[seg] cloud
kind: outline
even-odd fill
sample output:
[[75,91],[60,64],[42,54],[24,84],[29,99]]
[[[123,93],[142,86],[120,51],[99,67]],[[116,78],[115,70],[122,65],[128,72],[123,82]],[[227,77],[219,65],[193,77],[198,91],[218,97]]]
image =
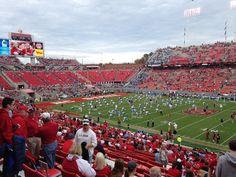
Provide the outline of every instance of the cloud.
[[[48,56],[52,55],[77,57],[86,56],[94,63],[102,62],[98,54],[102,52],[105,58],[103,62],[111,61],[114,58],[113,62],[124,62],[121,58],[125,58],[125,61],[131,62],[141,54],[152,52],[159,48],[165,47],[171,45],[183,45],[183,29],[186,28],[187,40],[187,44],[199,44],[224,40],[224,26],[226,19],[228,22],[228,38],[232,40],[236,29],[236,12],[230,9],[230,0],[196,0],[193,2],[190,0],[144,0],[140,1],[134,0],[113,0],[109,1],[105,0],[49,0],[23,0],[19,1],[15,0],[1,1],[0,22],[1,26],[0,31],[1,37],[6,38],[8,33],[22,29],[24,32],[33,34],[36,41],[43,41],[45,44],[45,52]],[[184,9],[190,8],[201,7],[201,14],[195,17],[185,18],[183,14]]]

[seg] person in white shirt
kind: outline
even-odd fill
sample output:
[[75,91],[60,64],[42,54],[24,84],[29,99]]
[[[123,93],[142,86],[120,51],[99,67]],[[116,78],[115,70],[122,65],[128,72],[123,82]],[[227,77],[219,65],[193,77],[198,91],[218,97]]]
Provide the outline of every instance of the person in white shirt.
[[74,173],[80,176],[90,177],[94,177],[96,176],[96,172],[95,171],[91,166],[86,160],[82,159],[82,150],[80,145],[75,143],[74,143],[71,148],[68,155],[64,160],[62,164],[62,168],[67,171]]
[[89,163],[92,163],[93,153],[94,153],[94,149],[97,145],[97,140],[95,132],[91,129],[89,125],[89,121],[88,119],[84,119],[83,122],[83,127],[78,130],[75,135],[75,140],[74,138],[75,143],[80,144],[80,145],[84,142],[86,142],[86,147],[84,147],[88,150],[89,156]]

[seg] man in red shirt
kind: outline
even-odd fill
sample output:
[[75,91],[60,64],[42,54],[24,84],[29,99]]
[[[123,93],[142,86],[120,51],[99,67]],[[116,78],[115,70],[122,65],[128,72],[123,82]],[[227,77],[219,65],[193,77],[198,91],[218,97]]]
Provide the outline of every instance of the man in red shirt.
[[41,115],[43,122],[44,123],[42,127],[40,127],[36,136],[41,137],[42,143],[42,147],[44,155],[45,160],[48,164],[49,168],[53,168],[54,167],[55,157],[57,146],[58,145],[57,140],[58,124],[54,122],[50,121],[50,113],[46,112],[45,112],[41,114]]
[[15,174],[17,177],[20,170],[21,172],[22,168],[22,164],[24,163],[26,154],[26,139],[28,135],[27,133],[26,120],[27,115],[28,117],[27,108],[28,110],[27,106],[23,105],[20,105],[15,111],[17,112],[13,114],[12,121],[14,131],[13,142],[14,151],[13,151],[15,159]]
[[35,136],[37,133],[39,128],[38,126],[38,122],[35,116],[35,110],[32,108],[28,110],[28,115],[26,123],[27,127],[28,135],[27,143],[29,151],[37,158],[39,157],[39,155],[41,147],[41,138]]
[[174,177],[181,177],[181,170],[180,172],[177,168],[177,163],[175,162],[172,163],[172,168],[169,168],[168,170],[168,174]]
[[67,154],[68,154],[70,149],[73,144],[74,138],[74,134],[73,133],[70,133],[66,134],[66,135],[64,139],[65,139],[64,145],[63,143],[62,151],[66,153]]
[[3,174],[4,176],[8,176],[11,172],[12,168],[14,168],[13,166],[9,166],[8,161],[9,157],[12,156],[13,147],[12,144],[12,140],[13,136],[11,119],[13,108],[14,110],[14,99],[6,97],[2,101],[2,109],[0,109],[0,158],[4,158],[3,170]]

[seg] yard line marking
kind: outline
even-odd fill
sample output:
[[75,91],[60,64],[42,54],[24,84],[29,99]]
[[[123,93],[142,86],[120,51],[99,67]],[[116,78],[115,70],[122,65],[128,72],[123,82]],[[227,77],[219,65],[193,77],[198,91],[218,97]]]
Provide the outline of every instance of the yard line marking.
[[[225,123],[231,120],[229,120],[229,119],[225,121],[221,124],[219,124],[209,129],[210,130],[211,130],[218,127],[219,126],[220,126]],[[194,139],[201,136],[201,135],[205,133],[204,130],[202,133],[192,138]]]
[[220,114],[234,107],[236,107],[236,105],[234,105],[230,107],[229,108],[219,112],[208,117],[202,119],[196,122],[194,122],[183,127],[179,129],[178,130],[178,131],[186,128],[198,123],[201,122],[207,118],[208,119],[211,117],[216,116],[214,115]]
[[[162,117],[161,115],[156,117],[160,118],[158,117],[162,118],[160,119],[168,117],[170,115],[167,114],[163,116]],[[133,125],[138,125],[143,123],[146,122],[147,122],[147,120],[143,120],[145,121],[139,122],[136,124]],[[178,110],[174,112],[171,112],[171,114],[180,112],[181,111],[183,110]]]
[[[181,118],[171,120],[172,122],[175,121],[183,119],[189,116],[190,115],[185,115],[187,116],[179,117]],[[152,128],[157,128],[162,126],[166,124],[167,123],[162,123],[157,126],[156,126]]]
[[220,144],[224,144],[226,142],[231,138],[236,135],[236,133],[235,133],[223,142]]

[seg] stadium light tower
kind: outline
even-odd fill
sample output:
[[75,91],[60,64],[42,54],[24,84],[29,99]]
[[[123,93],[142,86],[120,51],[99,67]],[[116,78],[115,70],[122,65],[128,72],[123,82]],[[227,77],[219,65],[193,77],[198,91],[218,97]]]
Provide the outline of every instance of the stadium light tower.
[[184,28],[184,47],[186,43],[187,29],[187,23],[190,18],[195,16],[199,16],[201,13],[201,7],[196,7],[194,0],[193,0],[189,3],[191,4],[184,10],[184,16],[187,20],[186,24]]

